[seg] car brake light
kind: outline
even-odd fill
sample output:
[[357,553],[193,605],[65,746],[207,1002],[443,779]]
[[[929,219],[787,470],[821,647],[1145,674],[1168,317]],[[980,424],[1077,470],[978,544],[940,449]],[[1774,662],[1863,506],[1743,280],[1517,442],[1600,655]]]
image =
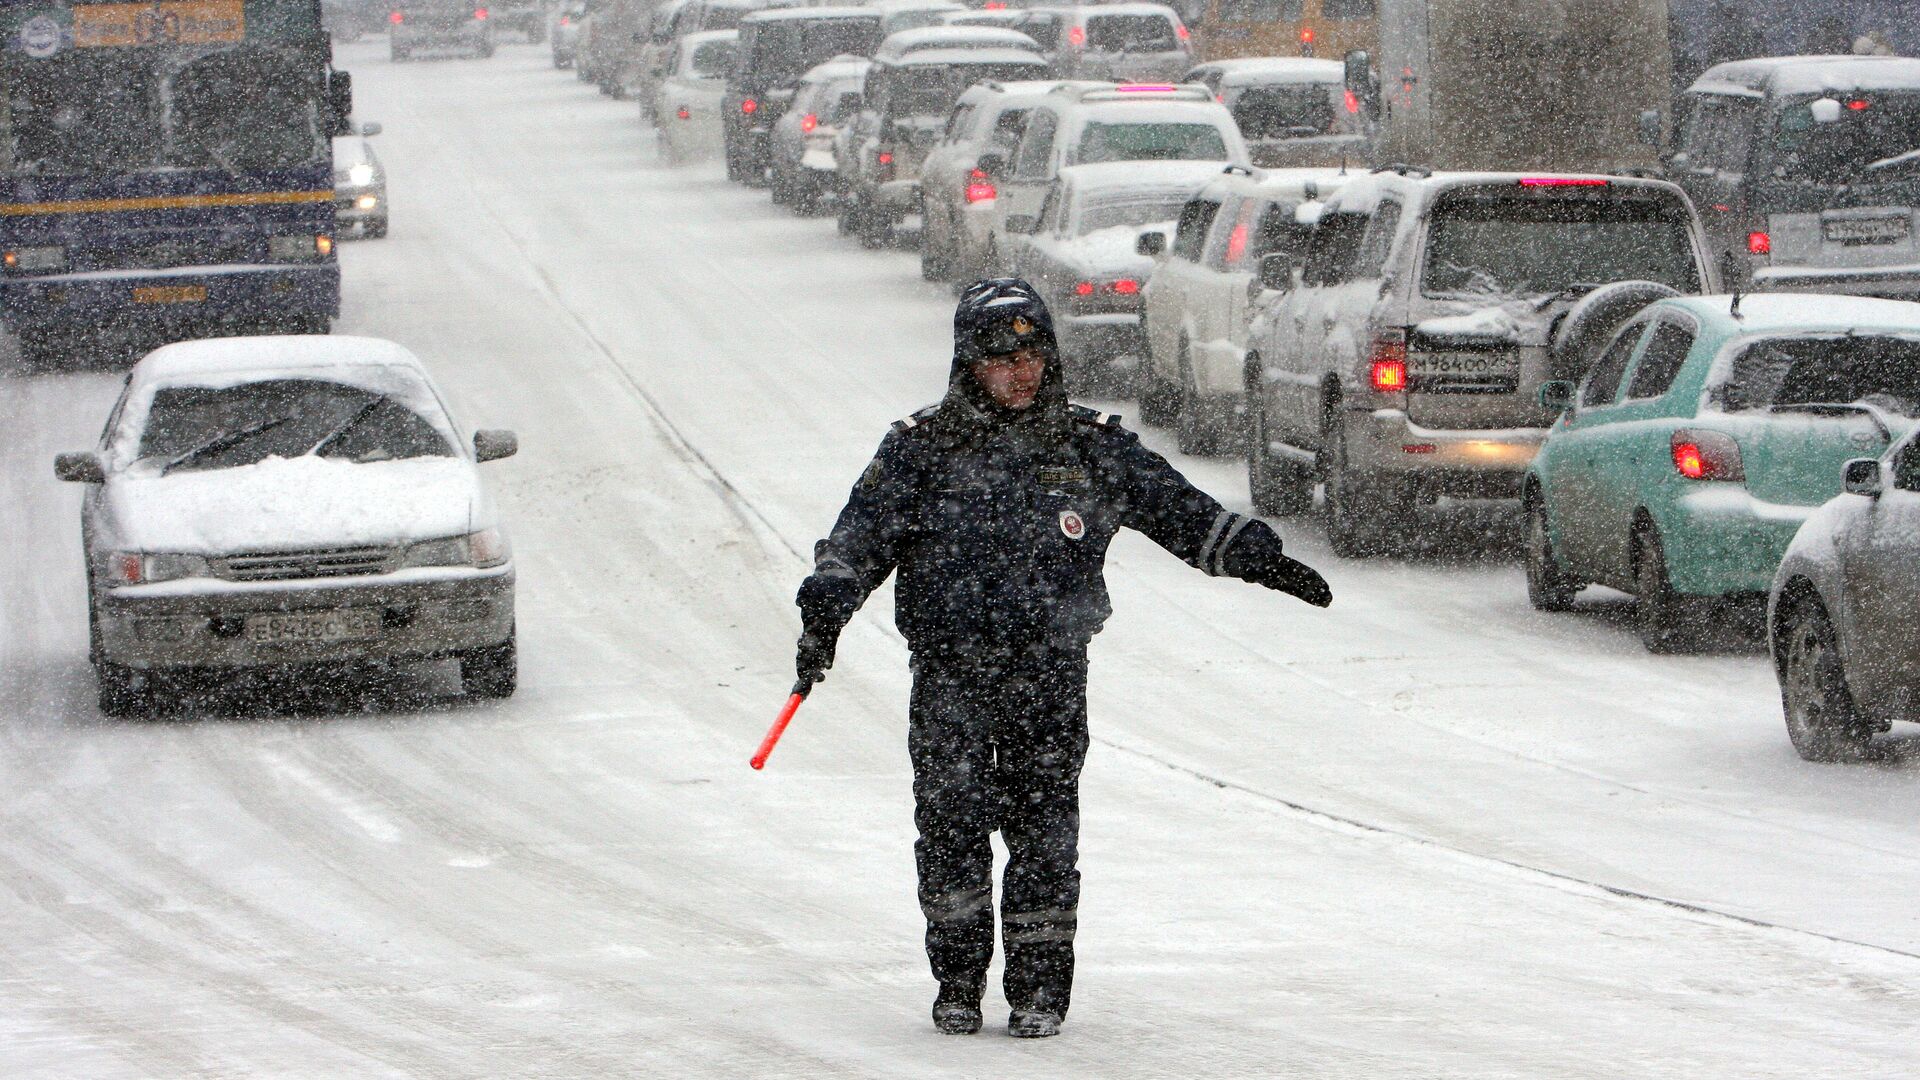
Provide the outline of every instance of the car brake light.
[[969,204],[993,200],[997,198],[997,190],[993,184],[982,179],[974,179],[967,185],[964,193],[965,201]]
[[1862,111],[1867,110],[1870,106],[1869,101],[1858,99],[1847,101],[1847,109],[1854,111]]
[[559,17],[558,24],[563,27],[572,25],[571,24],[570,16],[564,14]]
[[1119,295],[1137,295],[1141,289],[1138,281],[1134,279],[1119,279],[1110,284],[1111,291]]
[[1393,331],[1374,337],[1370,353],[1369,380],[1373,390],[1380,392],[1400,392],[1407,389],[1407,349],[1404,333]]
[[1523,187],[1606,187],[1611,185],[1609,180],[1598,178],[1562,177],[1533,177],[1520,179],[1519,185]]
[[876,162],[880,165],[891,165],[894,160],[894,155],[889,151],[882,150],[876,153]]
[[750,98],[746,98],[741,102],[740,109],[743,114],[750,115],[757,111],[758,107],[757,100]]
[[803,116],[800,121],[800,128],[803,134],[810,134],[817,128],[818,124],[817,114],[810,113]]
[[683,106],[677,110],[676,115],[677,119],[686,120],[690,120],[690,112],[687,107]]
[[1084,29],[1078,26],[1069,27],[1068,38],[1070,44],[1076,46],[1084,45],[1086,36]]
[[109,579],[114,584],[140,584],[144,579],[144,560],[139,553],[115,553],[109,557],[108,564]]
[[1360,102],[1355,93],[1351,90],[1345,90],[1343,95],[1345,108],[1349,114],[1357,115],[1361,110]]
[[1744,467],[1738,445],[1731,436],[1717,431],[1680,429],[1673,433],[1670,440],[1672,462],[1677,472],[1687,479],[1714,481],[1744,481]]
[[1758,230],[1748,232],[1747,241],[1747,246],[1749,253],[1757,255],[1767,255],[1771,253],[1771,241],[1769,232]]
[[1074,289],[1076,295],[1081,297],[1090,296],[1095,292],[1096,288],[1093,282],[1087,281],[1080,281],[1075,284]]
[[487,19],[489,14],[486,8],[482,7],[475,9],[473,18],[476,20],[483,21]]
[[1310,48],[1314,45],[1316,38],[1316,32],[1310,27],[1306,27],[1301,30],[1299,36],[1300,43],[1303,47]]
[[400,11],[391,11],[389,18],[390,23],[396,25],[404,24],[404,14]]
[[1190,29],[1183,24],[1177,26],[1176,31],[1178,38],[1183,41],[1190,41]]
[[1240,262],[1246,253],[1248,241],[1248,225],[1244,222],[1237,222],[1230,233],[1224,254],[1224,261],[1229,264],[1236,264]]
[[982,6],[982,10],[996,11],[997,10],[1006,10],[1007,4],[1002,0],[989,0]]
[[1128,84],[1115,87],[1118,92],[1169,92],[1176,89],[1174,85],[1160,84]]

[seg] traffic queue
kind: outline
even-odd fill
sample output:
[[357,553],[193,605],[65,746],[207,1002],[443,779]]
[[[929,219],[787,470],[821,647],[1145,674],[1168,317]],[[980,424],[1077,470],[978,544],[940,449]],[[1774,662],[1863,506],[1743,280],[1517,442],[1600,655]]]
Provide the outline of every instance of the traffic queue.
[[[1875,627],[1846,568],[1867,554],[1835,547],[1834,518],[1882,520],[1908,496],[1897,464],[1913,456],[1920,411],[1920,258],[1913,229],[1920,180],[1920,62],[1886,57],[1791,57],[1727,63],[1704,72],[1677,104],[1678,122],[1642,109],[1627,136],[1523,168],[1481,172],[1464,141],[1419,148],[1448,169],[1383,161],[1383,149],[1413,136],[1384,122],[1377,58],[1243,57],[1192,64],[1186,28],[1172,8],[1137,3],[981,11],[900,1],[857,8],[761,7],[729,31],[667,45],[675,58],[732,34],[733,62],[698,96],[676,60],[647,91],[666,160],[723,157],[730,181],[769,187],[775,203],[826,216],[864,246],[917,245],[923,278],[956,286],[1002,274],[1030,279],[1055,315],[1061,351],[1076,392],[1138,398],[1142,419],[1171,427],[1183,453],[1244,455],[1255,509],[1276,516],[1320,511],[1335,552],[1357,559],[1415,550],[1421,515],[1493,499],[1514,501],[1528,598],[1541,611],[1565,611],[1590,583],[1633,594],[1642,641],[1653,652],[1689,651],[1763,615],[1794,746],[1811,759],[1852,755],[1892,719],[1918,719],[1884,616]],[[1879,612],[1920,598],[1920,584],[1859,562]],[[1623,84],[1610,109],[1640,108],[1655,99]],[[1504,131],[1499,158],[1525,158],[1525,132]],[[1873,197],[1808,198],[1847,185],[1872,185]],[[777,39],[784,68],[759,59]],[[1434,110],[1485,106],[1431,99]],[[1547,141],[1563,148],[1565,116]]]

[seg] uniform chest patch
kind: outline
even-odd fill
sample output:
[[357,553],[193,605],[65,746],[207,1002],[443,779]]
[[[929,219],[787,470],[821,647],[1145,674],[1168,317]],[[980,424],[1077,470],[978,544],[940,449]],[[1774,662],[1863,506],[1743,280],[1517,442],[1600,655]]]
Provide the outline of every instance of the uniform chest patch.
[[1070,540],[1078,540],[1083,538],[1086,526],[1084,521],[1076,511],[1070,509],[1059,512],[1059,522],[1062,533]]
[[1088,473],[1083,468],[1058,466],[1044,466],[1036,469],[1036,477],[1041,486],[1052,487],[1083,483],[1088,480]]

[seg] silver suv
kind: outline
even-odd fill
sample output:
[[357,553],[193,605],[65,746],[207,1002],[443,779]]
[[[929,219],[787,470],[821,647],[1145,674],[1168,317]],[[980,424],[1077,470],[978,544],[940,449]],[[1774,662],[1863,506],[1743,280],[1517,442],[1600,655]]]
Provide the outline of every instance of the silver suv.
[[1301,253],[1268,256],[1260,266],[1267,299],[1254,315],[1245,375],[1250,405],[1249,476],[1257,508],[1277,514],[1307,510],[1316,481],[1324,482],[1328,534],[1337,553],[1354,556],[1380,552],[1409,508],[1440,497],[1503,498],[1517,497],[1520,480],[1556,414],[1537,400],[1544,381],[1578,379],[1581,349],[1553,346],[1584,322],[1575,303],[1609,282],[1649,281],[1686,294],[1716,288],[1704,232],[1685,194],[1666,181],[1602,176],[1426,173],[1402,168],[1355,179],[1328,200]]

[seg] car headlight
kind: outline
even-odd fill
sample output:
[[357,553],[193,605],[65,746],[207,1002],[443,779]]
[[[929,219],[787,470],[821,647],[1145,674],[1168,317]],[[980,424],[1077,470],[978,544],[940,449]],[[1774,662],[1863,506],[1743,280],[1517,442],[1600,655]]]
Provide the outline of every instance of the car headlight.
[[190,578],[211,576],[209,563],[204,556],[178,553],[115,552],[108,556],[105,579],[109,586],[155,583]]
[[448,567],[453,566],[488,568],[504,564],[509,556],[509,549],[503,533],[496,527],[464,536],[421,542],[409,547],[405,562],[406,567]]
[[0,252],[0,265],[8,272],[31,272],[64,270],[67,265],[66,250],[61,246],[36,246],[11,249]]
[[302,262],[319,261],[331,254],[333,247],[333,238],[325,234],[289,234],[270,237],[268,247],[269,258],[276,262]]
[[346,172],[347,178],[350,183],[357,186],[365,186],[371,184],[374,178],[374,170],[370,164],[362,162],[352,165]]

